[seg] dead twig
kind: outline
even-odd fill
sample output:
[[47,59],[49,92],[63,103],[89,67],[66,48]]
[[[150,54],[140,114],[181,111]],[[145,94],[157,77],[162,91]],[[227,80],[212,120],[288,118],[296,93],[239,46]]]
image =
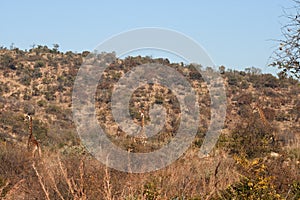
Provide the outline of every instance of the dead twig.
[[37,170],[34,163],[33,162],[32,166],[38,178],[40,184],[42,188],[47,200],[50,200],[50,196],[49,193],[46,188],[41,176]]

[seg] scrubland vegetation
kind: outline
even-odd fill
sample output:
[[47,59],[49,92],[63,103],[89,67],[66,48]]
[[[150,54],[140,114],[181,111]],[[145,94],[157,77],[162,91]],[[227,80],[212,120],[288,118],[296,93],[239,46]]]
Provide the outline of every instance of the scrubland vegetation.
[[[145,124],[149,123],[150,119],[148,111],[152,104],[161,104],[168,112],[164,128],[158,135],[150,139],[146,145],[134,140],[121,130],[111,114],[111,95],[114,85],[126,72],[143,63],[160,63],[173,68],[186,77],[199,95],[200,120],[197,135],[189,150],[180,158],[168,167],[154,172],[138,174],[121,172],[107,167],[89,154],[81,142],[72,119],[72,91],[77,72],[89,52],[76,53],[72,52],[60,52],[57,47],[51,49],[46,46],[38,46],[27,51],[16,48],[10,49],[0,48],[0,189],[0,198],[7,199],[167,199],[300,199],[300,84],[297,80],[290,78],[283,74],[278,78],[270,74],[262,74],[259,69],[251,67],[241,71],[231,70],[221,66],[220,71],[226,85],[227,116],[217,144],[212,152],[205,158],[199,159],[198,154],[210,121],[210,101],[208,88],[201,75],[192,65],[184,66],[170,62],[166,59],[153,59],[149,57],[130,57],[110,64],[99,83],[96,98],[97,115],[100,126],[104,129],[114,143],[128,151],[135,152],[150,152],[161,147],[169,141],[176,132],[180,110],[176,96],[164,86],[154,84],[139,88],[133,93],[130,105],[130,114],[135,123],[140,124],[139,108],[145,108]],[[33,118],[33,134],[42,147],[42,156],[32,158],[26,147],[28,135],[28,125],[24,120],[24,114],[30,114]],[[262,117],[254,105],[259,105],[266,121]]]

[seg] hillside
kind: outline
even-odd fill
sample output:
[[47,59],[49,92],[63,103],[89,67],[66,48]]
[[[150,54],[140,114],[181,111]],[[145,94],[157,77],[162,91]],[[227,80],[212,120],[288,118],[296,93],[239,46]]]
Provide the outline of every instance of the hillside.
[[[118,127],[111,114],[111,98],[113,87],[124,74],[139,65],[146,63],[159,63],[175,69],[185,77],[197,92],[200,117],[198,132],[193,144],[183,156],[167,168],[154,172],[142,174],[123,173],[106,167],[91,156],[79,139],[72,117],[72,91],[77,72],[89,53],[60,52],[56,49],[50,49],[45,46],[39,46],[28,51],[24,51],[16,48],[9,50],[4,48],[0,50],[0,164],[0,197],[4,199],[136,199],[227,199],[231,198],[242,199],[258,199],[296,199],[300,198],[300,83],[293,79],[284,77],[279,79],[269,74],[261,74],[255,67],[242,71],[226,70],[220,67],[226,88],[227,108],[225,124],[218,142],[215,148],[208,157],[201,159],[197,156],[210,121],[210,100],[208,86],[193,65],[184,66],[176,63],[171,63],[166,59],[153,59],[149,57],[129,57],[109,65],[99,83],[96,95],[96,109],[98,122],[116,145],[129,152],[150,152],[158,149],[169,142],[178,128],[178,119],[180,115],[180,106],[176,97],[169,89],[157,84],[148,85],[139,88],[134,92],[130,101],[130,115],[137,125],[141,123],[140,109],[144,110],[146,125],[150,123],[150,107],[156,104],[163,106],[168,114],[163,128],[156,136],[149,139],[146,144],[138,140],[134,140]],[[39,157],[32,158],[27,150],[28,124],[25,120],[25,114],[30,114],[33,118],[33,134],[40,144],[43,154]]]

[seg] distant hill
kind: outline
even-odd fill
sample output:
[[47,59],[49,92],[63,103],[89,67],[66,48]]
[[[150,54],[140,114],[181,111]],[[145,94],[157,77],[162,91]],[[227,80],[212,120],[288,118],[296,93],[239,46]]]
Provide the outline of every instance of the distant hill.
[[[24,51],[17,48],[10,50],[4,48],[0,49],[0,146],[2,150],[0,154],[1,161],[0,174],[0,197],[14,198],[14,189],[27,198],[40,197],[45,193],[39,183],[34,186],[38,193],[28,193],[28,184],[35,181],[38,183],[38,175],[31,167],[26,148],[28,133],[28,123],[24,122],[24,115],[30,113],[33,117],[33,134],[39,142],[48,158],[44,160],[45,164],[57,155],[61,155],[64,166],[73,177],[80,177],[73,167],[79,165],[79,160],[74,162],[74,156],[80,157],[86,164],[85,170],[91,169],[95,162],[86,158],[87,152],[81,143],[72,119],[72,94],[73,86],[78,70],[89,53],[60,52],[56,49],[50,49],[45,46],[39,46],[28,51]],[[268,167],[269,173],[276,178],[268,180],[268,184],[277,189],[278,195],[286,196],[292,184],[299,184],[300,176],[300,152],[299,148],[300,138],[300,83],[296,80],[289,78],[277,78],[270,74],[262,74],[254,68],[243,71],[227,70],[222,66],[220,70],[226,88],[227,114],[223,130],[216,147],[210,156],[215,159],[210,160],[212,170],[217,170],[215,160],[222,160],[221,167],[225,175],[229,165],[235,165],[231,169],[243,174],[243,169],[238,166],[236,156],[252,162],[256,159],[264,159],[259,161]],[[186,156],[194,155],[194,151],[199,150],[210,122],[210,99],[207,84],[193,65],[184,66],[176,63],[170,63],[166,58],[154,59],[138,56],[118,60],[109,65],[99,83],[96,98],[97,117],[100,125],[117,145],[126,150],[134,152],[150,152],[160,148],[169,142],[178,129],[180,113],[180,106],[176,97],[169,89],[157,84],[153,84],[138,88],[133,94],[130,103],[130,114],[135,123],[139,125],[141,121],[140,110],[144,110],[146,125],[150,122],[149,108],[154,104],[159,104],[165,107],[168,113],[164,127],[158,135],[148,140],[146,146],[138,141],[133,141],[118,125],[113,118],[111,111],[111,98],[113,87],[124,74],[139,65],[146,63],[159,63],[175,69],[185,77],[196,90],[199,98],[200,118],[198,132],[190,152]],[[169,189],[145,175],[140,181],[144,181],[141,188],[134,186],[132,181],[137,178],[122,174],[134,188],[133,196],[138,198],[144,195],[148,199],[160,199],[164,194],[169,198],[176,197],[176,187],[180,188],[182,174],[179,160],[175,165],[175,175],[181,178],[173,179]],[[37,164],[37,168],[44,176],[49,195],[53,198],[60,196],[66,199],[75,198],[75,192],[69,194],[68,178],[63,179],[61,183],[51,184],[50,175],[46,173],[45,165]],[[225,198],[227,194],[236,195],[225,190],[228,185],[238,183],[244,184],[243,180],[237,177],[227,182],[220,178],[221,183],[216,190],[213,186],[217,181],[208,186],[217,196]],[[189,198],[200,196],[209,196],[211,192],[197,189],[190,185],[185,195]],[[86,170],[85,182],[91,185],[101,182],[101,188],[96,190],[109,189],[100,181],[106,174],[94,172],[99,181],[93,181]],[[112,196],[121,191],[121,186],[117,183],[118,172],[111,170]],[[84,190],[91,198],[97,196],[97,191],[93,191],[94,185]],[[167,180],[167,175],[173,176],[170,171],[166,171],[164,176],[159,172],[153,175]],[[245,175],[255,183],[256,179],[255,174],[248,171]],[[280,159],[270,157],[271,153],[281,155]],[[198,184],[198,187],[204,187],[204,180]],[[300,194],[296,186],[293,195]],[[193,161],[186,159],[190,168]],[[8,170],[12,165],[17,171]],[[17,160],[9,162],[18,158],[22,164],[18,164]],[[124,197],[130,196],[127,190]],[[284,165],[290,166],[290,172]],[[286,170],[287,175],[280,172]],[[32,180],[28,181],[28,177],[33,177]],[[17,184],[22,185],[16,190]],[[72,167],[71,162],[77,163]],[[213,179],[218,179],[216,174]],[[75,182],[79,184],[79,178]],[[200,163],[194,164],[199,167]],[[104,196],[103,192],[98,193]]]

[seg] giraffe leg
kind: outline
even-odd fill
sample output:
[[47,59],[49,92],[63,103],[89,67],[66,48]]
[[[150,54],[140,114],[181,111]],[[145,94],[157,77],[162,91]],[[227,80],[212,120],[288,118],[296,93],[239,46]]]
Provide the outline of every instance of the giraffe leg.
[[32,156],[34,159],[35,156],[35,152],[36,154],[37,147],[34,147],[32,152]]
[[42,154],[42,153],[41,149],[42,148],[38,147],[38,154],[40,158]]

